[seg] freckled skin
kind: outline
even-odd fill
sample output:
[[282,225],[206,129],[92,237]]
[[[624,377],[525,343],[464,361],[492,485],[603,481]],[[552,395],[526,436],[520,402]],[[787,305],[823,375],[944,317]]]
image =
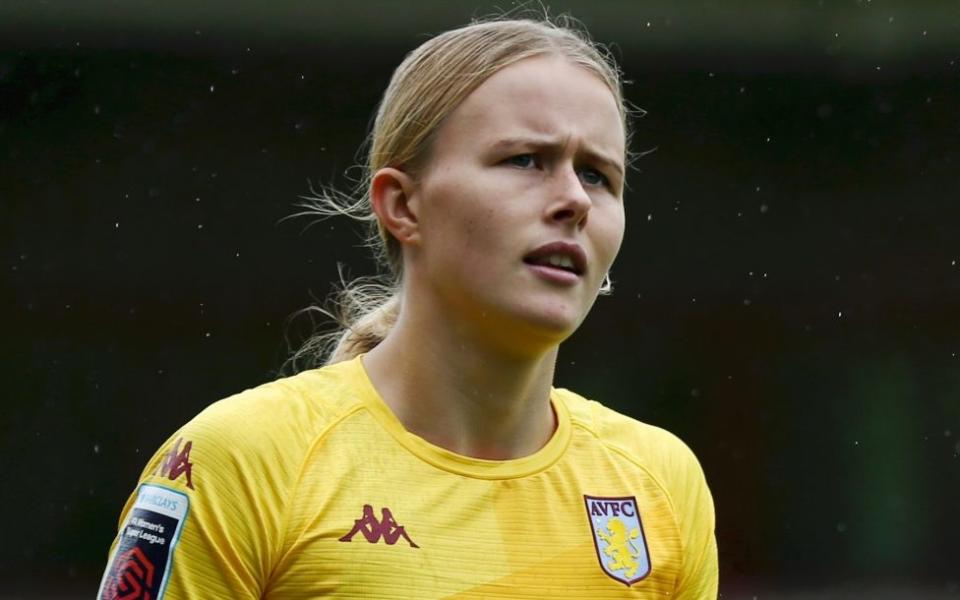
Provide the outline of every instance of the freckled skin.
[[[411,203],[417,210],[422,243],[408,273],[416,294],[430,293],[436,305],[450,311],[450,321],[476,328],[470,334],[499,339],[501,343],[536,343],[540,349],[561,342],[577,328],[592,306],[603,278],[620,248],[624,231],[622,180],[625,138],[619,111],[612,93],[599,77],[561,57],[527,58],[496,73],[469,95],[446,120],[435,140],[427,170],[420,179]],[[588,269],[573,286],[543,280],[522,259],[542,244],[561,240],[581,245],[587,256]],[[608,163],[597,159],[598,154],[609,158]]]

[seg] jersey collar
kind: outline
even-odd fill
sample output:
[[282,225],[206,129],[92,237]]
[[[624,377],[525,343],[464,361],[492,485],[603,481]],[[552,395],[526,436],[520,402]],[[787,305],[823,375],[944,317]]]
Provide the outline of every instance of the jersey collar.
[[527,456],[508,460],[488,460],[464,456],[435,445],[406,430],[375,389],[361,360],[362,355],[351,360],[362,401],[370,413],[398,443],[414,455],[437,468],[466,477],[494,480],[526,477],[544,471],[560,459],[570,442],[572,429],[570,414],[562,398],[555,389],[551,388],[550,400],[557,419],[557,427],[549,441],[538,451]]

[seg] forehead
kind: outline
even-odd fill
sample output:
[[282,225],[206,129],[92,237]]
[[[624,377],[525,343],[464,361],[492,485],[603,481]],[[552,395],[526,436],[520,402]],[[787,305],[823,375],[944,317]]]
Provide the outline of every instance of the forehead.
[[612,92],[597,75],[559,56],[540,56],[519,61],[496,72],[471,93],[450,115],[439,133],[437,141],[459,146],[482,144],[505,138],[521,137],[527,134],[543,137],[567,139],[580,142],[610,156],[622,159],[625,147],[625,136],[619,108]]

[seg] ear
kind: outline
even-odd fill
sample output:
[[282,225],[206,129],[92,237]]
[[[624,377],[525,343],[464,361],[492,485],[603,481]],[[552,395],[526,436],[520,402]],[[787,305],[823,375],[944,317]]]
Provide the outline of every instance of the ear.
[[420,239],[415,194],[416,186],[412,177],[401,170],[389,167],[380,169],[373,175],[370,188],[370,199],[372,208],[383,228],[402,244],[418,244]]

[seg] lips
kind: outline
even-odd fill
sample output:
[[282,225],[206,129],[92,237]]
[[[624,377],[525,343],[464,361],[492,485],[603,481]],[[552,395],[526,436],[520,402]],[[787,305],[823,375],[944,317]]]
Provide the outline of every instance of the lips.
[[578,275],[583,275],[587,269],[587,261],[585,252],[578,244],[560,241],[556,241],[541,246],[525,256],[523,260],[528,264],[545,266],[566,271]]

